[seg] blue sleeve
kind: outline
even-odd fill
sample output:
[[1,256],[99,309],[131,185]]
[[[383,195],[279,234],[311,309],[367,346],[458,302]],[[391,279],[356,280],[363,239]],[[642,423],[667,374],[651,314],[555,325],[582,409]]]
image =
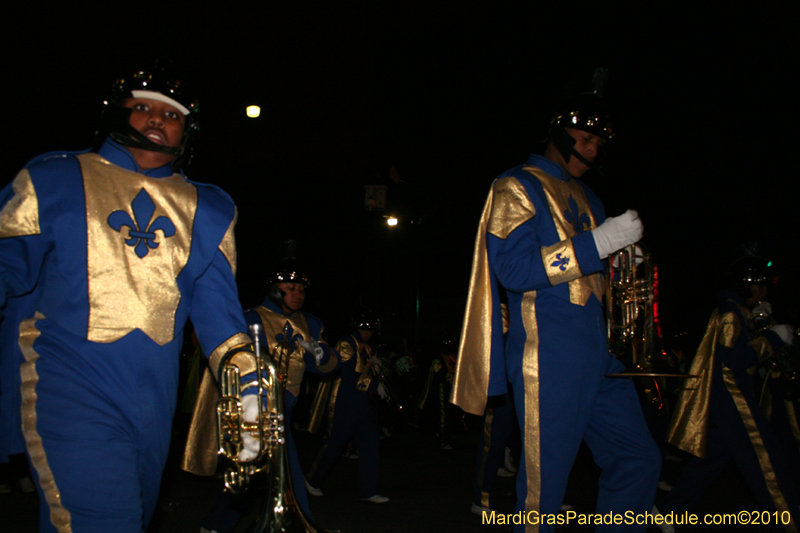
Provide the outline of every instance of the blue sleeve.
[[248,331],[245,322],[241,306],[239,302],[237,289],[231,266],[223,253],[218,249],[210,266],[200,278],[195,282],[194,295],[190,315],[193,324],[198,338],[205,353],[210,355],[224,342],[237,333],[244,333]]
[[[543,242],[535,216],[530,222],[521,225],[504,239],[487,233],[487,251],[495,274],[503,287],[514,292],[526,292],[548,288],[554,285],[549,277],[543,260],[542,247],[556,244],[552,242]],[[586,275],[603,270],[605,264],[600,260],[592,233],[583,232],[570,239],[581,274]]]
[[319,366],[316,365],[316,360],[313,354],[307,351],[304,354],[304,360],[306,364],[306,371],[320,375],[326,375],[336,371],[340,367],[341,363],[338,353],[326,344],[320,342],[320,346],[323,351],[323,356]]

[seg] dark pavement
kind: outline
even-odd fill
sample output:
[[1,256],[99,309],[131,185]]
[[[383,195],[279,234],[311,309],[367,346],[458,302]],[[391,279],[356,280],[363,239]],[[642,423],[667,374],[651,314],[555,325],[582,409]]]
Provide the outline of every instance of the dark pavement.
[[[453,437],[454,450],[440,451],[432,439],[413,426],[404,425],[397,436],[383,438],[381,446],[381,492],[392,499],[382,506],[357,501],[356,491],[358,460],[342,458],[322,488],[325,496],[311,499],[312,511],[318,526],[349,533],[406,532],[463,532],[512,531],[508,526],[482,524],[480,519],[470,513],[471,489],[477,441],[477,419],[473,419],[469,430]],[[200,522],[212,505],[221,483],[216,479],[198,477],[176,470],[173,460],[167,469],[158,510],[148,533],[198,533]],[[696,513],[731,513],[758,508],[734,465],[730,465],[697,507]],[[584,447],[581,451],[570,478],[566,500],[578,514],[593,512],[599,471],[592,461],[590,452]],[[0,531],[8,533],[34,533],[38,531],[36,516],[38,507],[37,495],[16,493],[0,495]],[[499,512],[512,513],[514,504],[514,478],[497,478]],[[296,432],[303,467],[313,461],[318,443],[318,438],[305,432]],[[769,531],[765,526],[708,526],[678,527],[676,531],[735,531],[750,532]],[[593,526],[571,524],[555,528],[563,532],[593,532]],[[666,463],[667,478],[674,481],[683,463]],[[657,533],[659,529],[650,525],[647,533]],[[247,529],[241,523],[236,532]]]

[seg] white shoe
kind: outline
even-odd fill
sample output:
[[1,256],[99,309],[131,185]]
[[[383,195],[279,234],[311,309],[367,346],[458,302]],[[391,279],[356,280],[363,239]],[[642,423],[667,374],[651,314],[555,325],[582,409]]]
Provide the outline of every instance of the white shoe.
[[500,467],[497,472],[497,476],[502,477],[511,477],[515,476],[515,473],[508,470],[504,467]]
[[480,506],[474,503],[472,503],[471,508],[471,513],[477,515],[477,516],[481,516],[483,512],[490,513],[495,511],[495,510],[488,507],[486,507]]
[[314,496],[320,497],[323,496],[323,492],[320,488],[316,488],[310,485],[308,481],[304,479],[306,487],[308,493]]
[[[675,529],[673,524],[666,524],[662,522],[654,524],[659,528],[662,533],[675,533]],[[651,513],[654,515],[659,516],[663,516],[654,504]]]
[[361,499],[361,501],[379,504],[385,503],[391,500],[387,497],[377,494],[369,498]]

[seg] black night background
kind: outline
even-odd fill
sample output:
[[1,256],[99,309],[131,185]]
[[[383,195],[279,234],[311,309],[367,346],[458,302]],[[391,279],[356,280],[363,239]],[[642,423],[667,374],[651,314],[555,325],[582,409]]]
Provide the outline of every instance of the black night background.
[[[678,10],[667,4],[623,11],[599,4],[561,8],[535,3],[494,7],[467,2],[435,2],[425,6],[401,2],[293,3],[233,3],[208,8],[146,7],[78,11],[56,2],[38,5],[6,27],[3,64],[6,93],[3,182],[10,180],[29,158],[46,151],[89,147],[105,90],[114,76],[161,57],[171,57],[201,97],[202,124],[188,176],[224,188],[237,202],[240,298],[247,307],[261,301],[265,267],[280,256],[284,239],[297,239],[313,283],[308,305],[337,331],[361,303],[410,334],[412,327],[423,337],[457,333],[464,303],[477,220],[492,178],[542,147],[549,118],[562,98],[588,88],[593,68],[601,66],[611,69],[605,96],[617,110],[617,136],[609,151],[605,175],[589,174],[584,179],[604,201],[609,215],[636,208],[645,222],[645,240],[660,267],[663,323],[669,329],[704,323],[712,302],[715,273],[741,254],[744,243],[776,261],[787,297],[783,312],[796,301],[795,179],[798,49],[787,8],[775,2],[753,11]],[[364,211],[364,185],[387,185],[389,210],[379,213]],[[261,105],[261,118],[245,118],[245,105]],[[382,217],[390,212],[400,217],[400,225],[390,230]]]
[[[645,224],[645,241],[659,267],[662,324],[666,335],[684,331],[699,337],[714,305],[714,283],[719,272],[748,249],[775,261],[780,293],[771,298],[778,317],[800,327],[797,228],[798,85],[800,62],[795,16],[789,2],[763,2],[744,9],[729,3],[688,7],[652,1],[624,8],[615,3],[552,2],[499,3],[454,1],[404,2],[377,0],[346,2],[248,2],[71,5],[65,2],[30,2],[5,16],[2,35],[3,136],[0,187],[11,181],[28,160],[46,151],[90,148],[105,94],[114,78],[151,65],[156,57],[171,59],[201,98],[201,125],[188,178],[221,186],[237,203],[238,284],[243,306],[257,305],[264,295],[267,268],[283,255],[283,241],[295,238],[312,282],[306,308],[324,321],[331,341],[344,332],[361,304],[381,316],[385,335],[402,335],[416,345],[459,334],[478,219],[493,177],[543,149],[549,120],[562,99],[587,89],[595,66],[611,69],[604,96],[616,111],[616,137],[609,147],[604,176],[592,171],[582,178],[602,199],[609,217],[636,208]],[[364,185],[387,185],[387,210],[366,211]],[[246,105],[261,105],[259,119],[245,117]],[[399,217],[399,226],[389,229],[384,220],[389,213]]]

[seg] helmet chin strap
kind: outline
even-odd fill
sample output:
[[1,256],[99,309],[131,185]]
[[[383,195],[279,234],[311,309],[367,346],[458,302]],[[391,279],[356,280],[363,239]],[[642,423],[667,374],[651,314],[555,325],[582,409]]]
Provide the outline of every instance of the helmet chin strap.
[[551,128],[550,137],[553,144],[562,156],[567,164],[569,163],[570,157],[574,157],[592,169],[597,169],[598,165],[594,162],[588,160],[574,149],[576,141],[563,127],[558,126]]
[[154,143],[141,133],[132,127],[128,126],[128,130],[127,134],[119,131],[112,131],[109,136],[115,141],[120,144],[128,147],[163,153],[176,156],[182,153],[184,147],[170,147]]
[[282,309],[285,305],[284,296],[285,298],[286,293],[279,288],[276,283],[271,283],[268,289],[268,297],[278,308]]

